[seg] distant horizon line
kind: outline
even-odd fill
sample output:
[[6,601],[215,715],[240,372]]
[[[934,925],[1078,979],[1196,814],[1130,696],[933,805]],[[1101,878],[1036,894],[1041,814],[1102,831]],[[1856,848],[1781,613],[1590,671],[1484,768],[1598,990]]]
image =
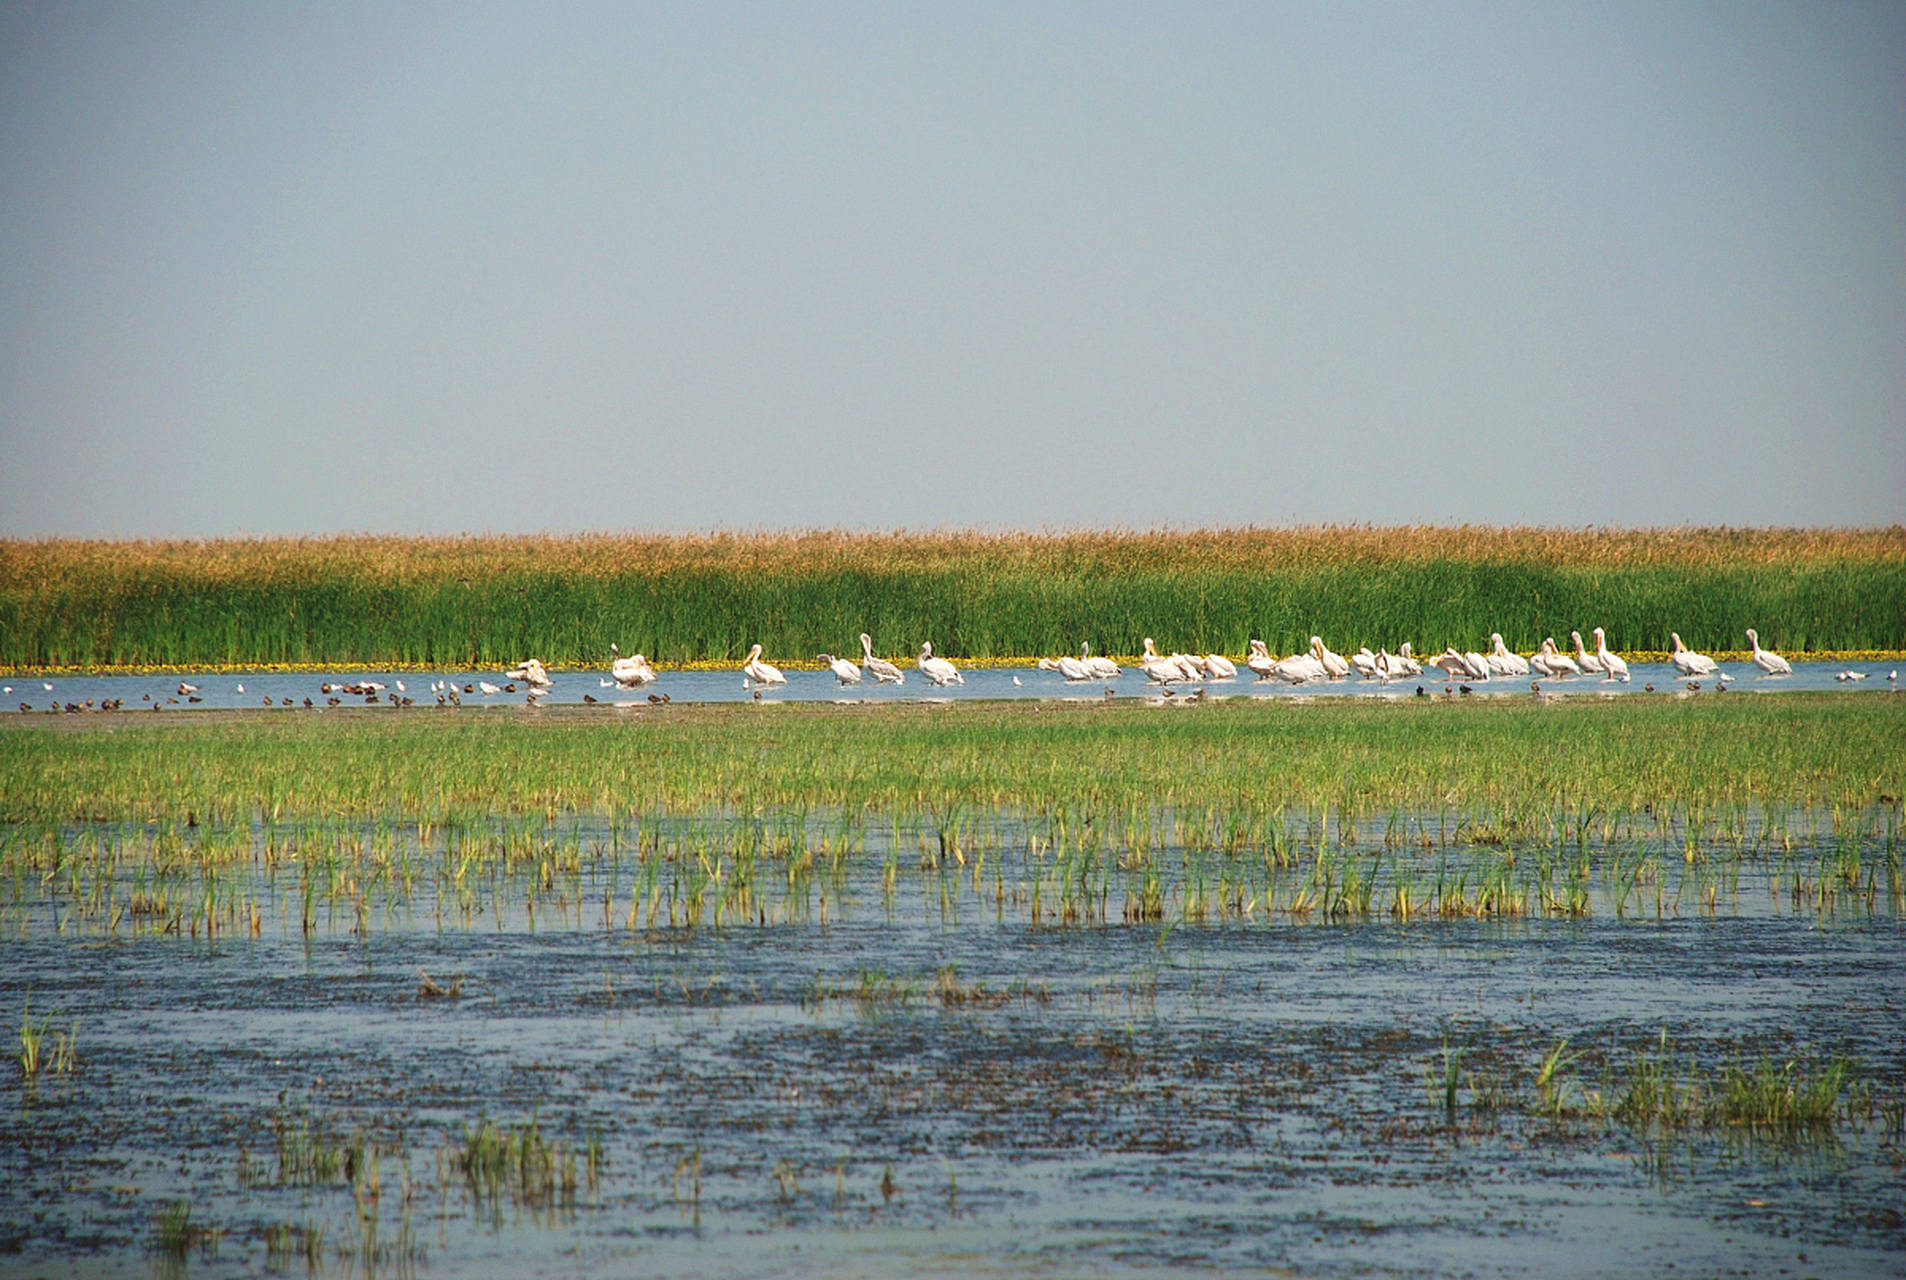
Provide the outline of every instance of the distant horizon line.
[[123,545],[296,542],[451,541],[523,541],[776,539],[814,537],[882,539],[958,538],[975,539],[1178,536],[1223,534],[1378,533],[1458,532],[1633,535],[1746,534],[1906,534],[1906,523],[1858,524],[1542,524],[1538,523],[1320,521],[1234,524],[1087,524],[1023,526],[942,524],[929,526],[765,525],[720,525],[681,529],[622,527],[558,531],[338,531],[281,533],[160,534],[0,534],[0,546],[87,543]]

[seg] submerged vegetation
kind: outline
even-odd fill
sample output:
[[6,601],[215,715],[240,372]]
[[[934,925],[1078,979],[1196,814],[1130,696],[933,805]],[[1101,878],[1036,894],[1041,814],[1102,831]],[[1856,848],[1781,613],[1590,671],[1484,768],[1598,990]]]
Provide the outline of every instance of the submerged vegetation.
[[1241,654],[1252,637],[1290,653],[1319,633],[1337,646],[1413,644],[1419,652],[1474,648],[1496,630],[1517,650],[1531,652],[1545,636],[1602,625],[1619,651],[1666,651],[1672,629],[1696,649],[1737,650],[1748,625],[1771,647],[1796,652],[1906,649],[1906,531],[1571,531],[1474,528],[1316,529],[1031,535],[802,533],[692,537],[384,538],[153,543],[0,541],[0,666],[104,666],[371,663],[412,666],[491,665],[535,654],[553,664],[606,664],[611,641],[660,663],[735,662],[757,642],[777,662],[848,651],[864,629],[882,653],[910,653],[928,639],[941,654],[972,660],[1074,653],[1086,641],[1099,653],[1135,655],[1146,634],[1173,648]]

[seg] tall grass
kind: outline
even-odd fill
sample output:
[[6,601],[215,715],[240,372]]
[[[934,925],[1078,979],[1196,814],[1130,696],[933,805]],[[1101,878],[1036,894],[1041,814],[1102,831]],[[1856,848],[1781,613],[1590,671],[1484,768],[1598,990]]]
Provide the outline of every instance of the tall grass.
[[0,732],[0,822],[236,822],[355,818],[454,824],[517,815],[815,811],[928,813],[946,827],[991,811],[1274,813],[1290,810],[1379,817],[1394,811],[1450,813],[1474,844],[1510,841],[1565,814],[1653,813],[1657,819],[1798,808],[1862,810],[1906,793],[1906,707],[1889,695],[1791,694],[1757,699],[1358,702],[1310,705],[1247,698],[1177,709],[1121,702],[1064,706],[972,703],[937,706],[716,705],[635,712],[264,717],[177,726],[118,723],[108,732],[11,725]]
[[884,653],[912,652],[924,639],[956,658],[1022,657],[1074,651],[1083,640],[1102,653],[1135,654],[1148,634],[1168,649],[1241,653],[1253,636],[1286,653],[1320,633],[1337,648],[1411,642],[1421,651],[1479,647],[1491,630],[1526,652],[1546,636],[1601,625],[1623,651],[1666,650],[1671,629],[1697,648],[1734,650],[1749,625],[1772,647],[1793,651],[1906,649],[1906,529],[1830,531],[1572,531],[1476,528],[1315,529],[1034,535],[802,533],[689,537],[377,538],[187,542],[0,541],[0,665],[37,666],[318,663],[489,664],[535,654],[550,662],[604,662],[611,641],[665,663],[737,659],[758,641],[772,659],[852,651],[863,629]]

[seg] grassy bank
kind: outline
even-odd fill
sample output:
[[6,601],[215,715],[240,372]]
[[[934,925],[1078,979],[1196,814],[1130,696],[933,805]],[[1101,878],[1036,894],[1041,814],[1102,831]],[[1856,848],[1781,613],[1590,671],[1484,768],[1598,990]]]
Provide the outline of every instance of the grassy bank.
[[1745,627],[1758,627],[1763,643],[1793,653],[1906,649],[1906,531],[1595,531],[1328,528],[1044,536],[791,534],[758,536],[279,540],[190,543],[0,542],[0,665],[15,667],[297,664],[492,665],[534,654],[553,664],[605,662],[611,641],[667,664],[737,660],[757,641],[777,661],[854,651],[864,629],[883,653],[910,652],[930,638],[938,651],[968,660],[1073,653],[1083,640],[1105,654],[1134,654],[1149,634],[1164,648],[1239,653],[1254,636],[1281,653],[1302,648],[1314,632],[1340,650],[1413,643],[1419,651],[1481,647],[1492,630],[1525,652],[1548,636],[1601,625],[1623,652],[1666,650],[1672,629],[1697,649],[1738,650]]
[[1034,924],[1273,918],[1297,921],[1705,913],[1736,909],[1749,867],[1778,910],[1906,913],[1898,799],[1906,773],[1906,713],[1886,694],[1680,701],[1231,703],[1186,706],[961,704],[938,707],[736,706],[563,712],[238,713],[199,723],[0,728],[0,928],[211,933],[371,928],[372,918],[425,911],[442,925],[622,929],[792,922],[893,903],[904,884],[945,917],[1022,918]]
[[1199,706],[984,704],[843,708],[819,705],[713,706],[617,711],[237,715],[201,724],[114,722],[112,729],[13,727],[0,731],[0,819],[9,822],[322,820],[343,818],[476,823],[497,815],[632,814],[835,809],[856,813],[1204,810],[1254,816],[1286,811],[1373,816],[1395,809],[1486,817],[1505,829],[1546,829],[1559,814],[1710,814],[1725,810],[1839,809],[1853,814],[1906,794],[1906,705],[1886,695],[1789,695],[1765,698],[1526,702],[1283,703],[1245,699]]

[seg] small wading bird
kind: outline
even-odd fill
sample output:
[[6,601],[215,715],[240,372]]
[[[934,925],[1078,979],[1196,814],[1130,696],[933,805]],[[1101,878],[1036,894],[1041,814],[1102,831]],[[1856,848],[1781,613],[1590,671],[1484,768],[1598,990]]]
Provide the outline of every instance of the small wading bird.
[[889,683],[898,685],[904,683],[904,673],[894,664],[873,654],[871,640],[869,633],[861,633],[860,638],[863,648],[862,666],[866,674],[871,675],[877,683]]
[[836,677],[840,686],[861,683],[863,677],[860,668],[853,663],[829,654],[822,653],[816,656],[822,661],[826,663]]
[[1606,679],[1627,682],[1630,678],[1626,662],[1607,648],[1603,627],[1595,627],[1593,633],[1597,642],[1596,656],[1606,674]]
[[1745,633],[1752,648],[1752,661],[1767,675],[1792,675],[1792,669],[1788,661],[1776,653],[1761,648],[1755,629],[1749,628]]
[[1495,676],[1512,676],[1527,675],[1531,673],[1531,663],[1508,650],[1501,633],[1491,633],[1492,652],[1485,657],[1489,673]]
[[611,643],[612,654],[611,677],[618,687],[632,689],[654,682],[658,676],[640,652],[629,658],[621,657],[617,644]]
[[916,666],[926,679],[937,687],[945,687],[955,683],[964,684],[963,677],[950,661],[933,655],[931,641],[923,642]]
[[1540,651],[1530,659],[1531,668],[1543,675],[1553,677],[1562,677],[1580,674],[1580,668],[1574,659],[1560,653],[1552,636],[1544,639]]
[[1844,670],[1836,674],[1835,679],[1840,682],[1849,682],[1867,679],[1867,673],[1850,670]]
[[539,659],[532,657],[506,673],[506,678],[512,680],[521,680],[533,685],[546,688],[553,682]]
[[748,688],[751,682],[756,685],[783,685],[787,683],[785,675],[776,667],[760,660],[762,646],[758,643],[753,645],[743,669],[744,680],[743,685],[744,689]]
[[1719,666],[1712,657],[1687,649],[1677,632],[1671,632],[1672,651],[1671,660],[1677,671],[1684,676],[1699,676],[1716,674]]

